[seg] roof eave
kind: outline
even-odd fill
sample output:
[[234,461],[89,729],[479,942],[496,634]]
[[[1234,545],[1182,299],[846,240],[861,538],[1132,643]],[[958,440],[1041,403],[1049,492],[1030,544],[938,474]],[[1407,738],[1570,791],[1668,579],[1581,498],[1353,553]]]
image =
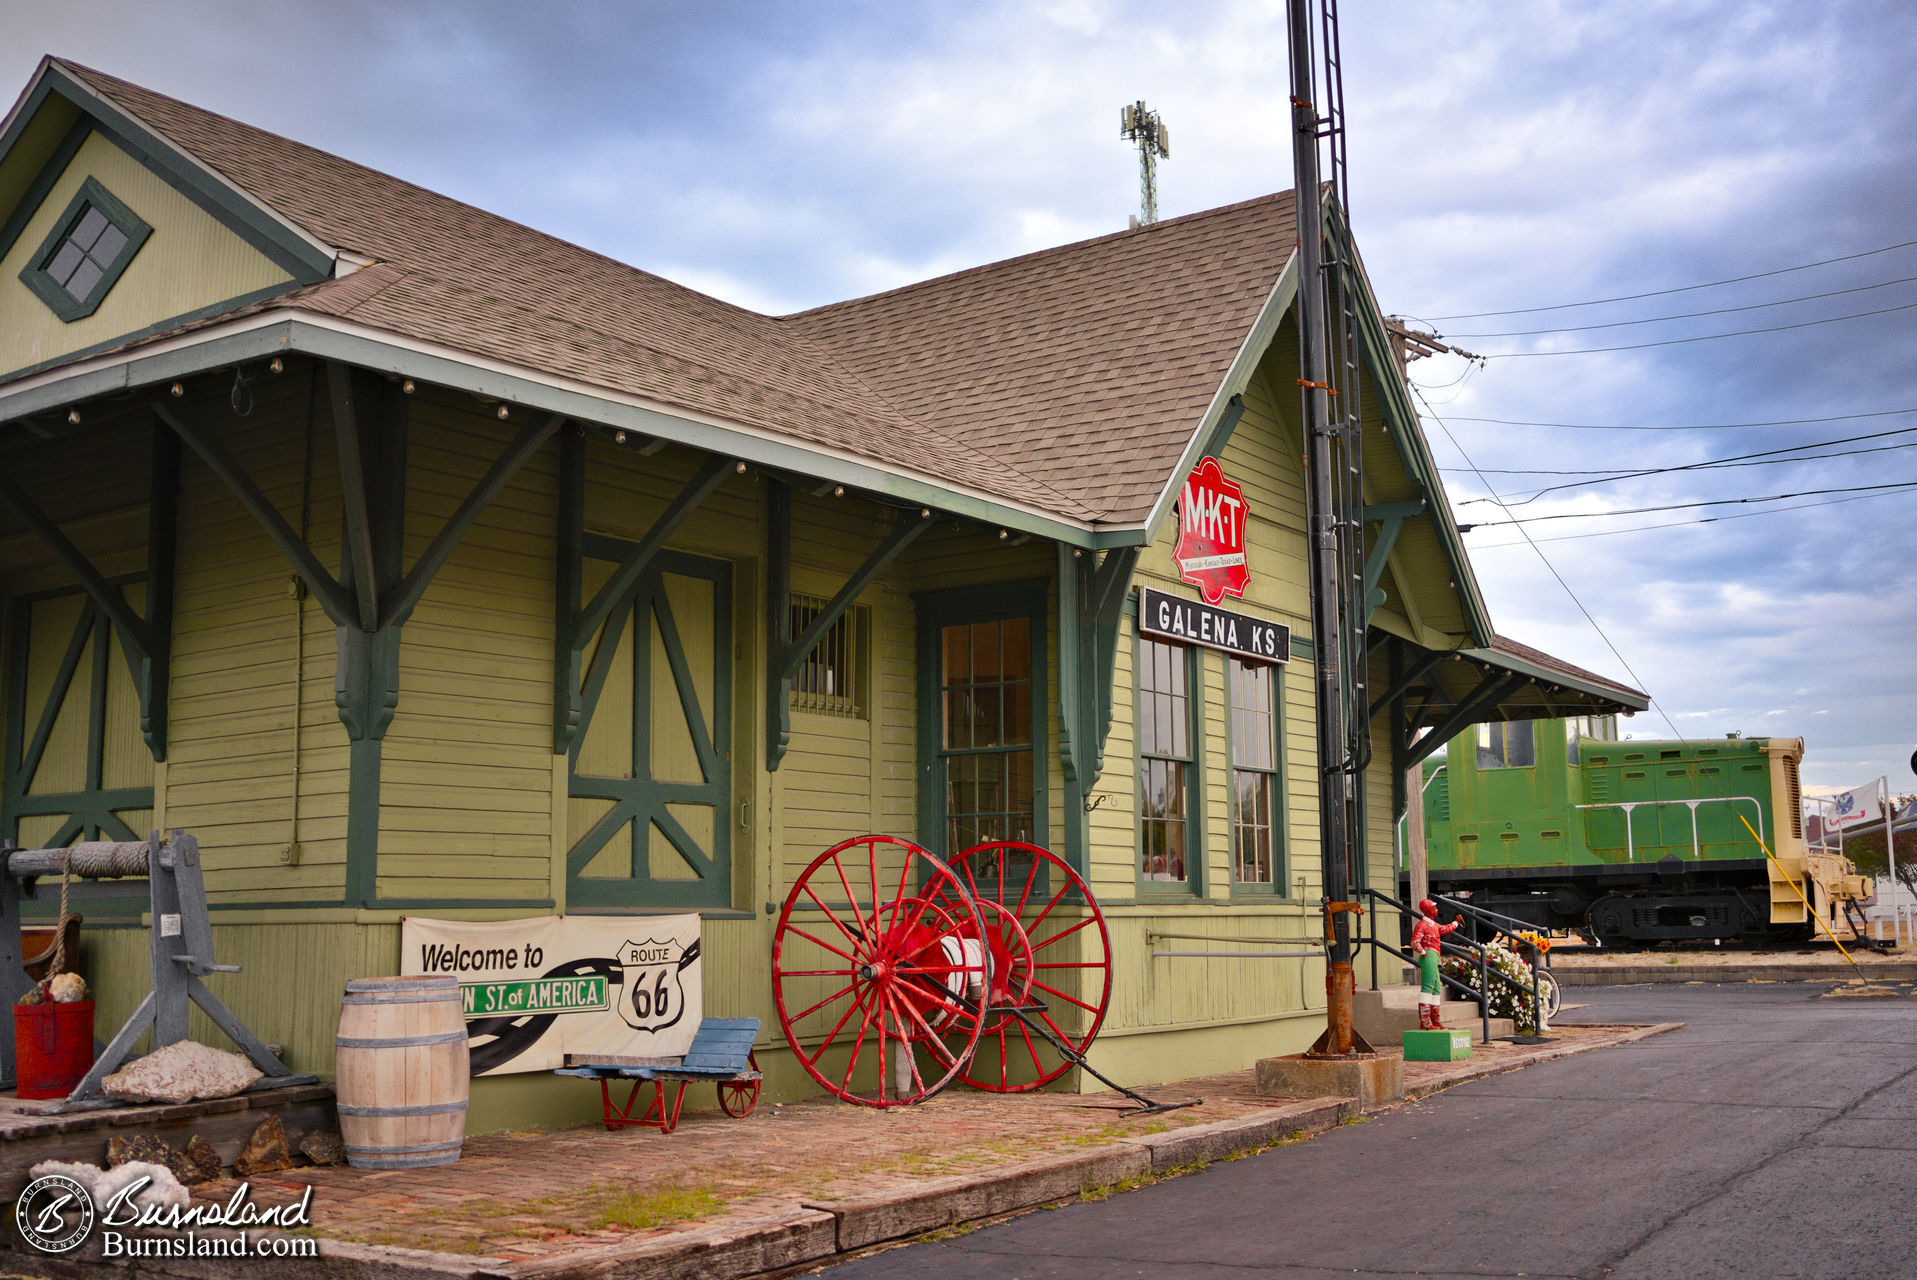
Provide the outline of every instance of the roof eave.
[[274,355],[297,354],[345,363],[491,397],[534,410],[662,438],[766,468],[832,482],[1007,529],[1089,549],[1100,545],[1091,524],[1012,502],[933,477],[894,468],[758,428],[422,342],[325,315],[281,307],[186,334],[80,360],[0,388],[0,426],[42,412]]

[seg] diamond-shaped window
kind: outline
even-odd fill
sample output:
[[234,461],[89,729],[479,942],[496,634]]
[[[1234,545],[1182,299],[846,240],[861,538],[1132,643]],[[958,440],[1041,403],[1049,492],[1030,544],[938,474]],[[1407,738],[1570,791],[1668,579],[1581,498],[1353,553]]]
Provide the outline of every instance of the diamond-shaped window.
[[22,281],[65,322],[73,322],[94,313],[152,231],[148,224],[91,177],[87,179],[21,276]]

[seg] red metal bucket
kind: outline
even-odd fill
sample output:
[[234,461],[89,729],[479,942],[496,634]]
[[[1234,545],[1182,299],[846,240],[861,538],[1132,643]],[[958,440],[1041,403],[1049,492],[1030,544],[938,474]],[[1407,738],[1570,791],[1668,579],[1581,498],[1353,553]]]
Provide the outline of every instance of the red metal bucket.
[[28,1099],[65,1098],[85,1075],[95,1061],[93,1027],[94,1003],[89,1001],[14,1006],[15,1050],[15,1069],[18,1097]]

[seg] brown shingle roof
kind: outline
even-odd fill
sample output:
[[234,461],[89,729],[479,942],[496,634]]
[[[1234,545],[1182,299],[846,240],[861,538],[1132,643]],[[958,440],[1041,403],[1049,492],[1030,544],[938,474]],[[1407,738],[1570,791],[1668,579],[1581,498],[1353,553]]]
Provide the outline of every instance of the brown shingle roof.
[[1006,457],[957,441],[899,412],[791,326],[715,299],[395,178],[70,62],[58,66],[319,240],[378,260],[385,268],[375,290],[349,276],[254,309],[293,306],[687,409],[908,469],[937,480],[1071,518],[1090,519],[1095,508],[1022,472]]
[[790,317],[787,323],[826,348],[899,410],[951,437],[1008,458],[1022,471],[1097,508],[1109,522],[1136,523],[1150,511],[1283,270],[1296,239],[1292,199],[1286,192],[989,265]]
[[1641,704],[1648,704],[1648,695],[1632,687],[1577,666],[1530,646],[1498,634],[1490,650],[1494,654],[1503,654],[1562,674],[1570,680],[1597,686],[1617,692],[1628,700],[1634,700]]
[[1288,193],[1034,254],[781,319],[733,306],[392,177],[67,61],[61,68],[319,240],[378,260],[378,267],[247,308],[315,311],[833,448],[1067,518],[1133,525],[1151,509],[1283,269],[1296,237]]

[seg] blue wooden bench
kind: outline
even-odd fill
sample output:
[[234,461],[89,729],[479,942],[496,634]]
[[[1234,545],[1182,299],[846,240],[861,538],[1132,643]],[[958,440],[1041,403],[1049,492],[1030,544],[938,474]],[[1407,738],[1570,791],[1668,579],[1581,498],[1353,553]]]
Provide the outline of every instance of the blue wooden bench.
[[[752,1050],[761,1022],[756,1018],[704,1018],[683,1058],[637,1059],[572,1063],[556,1070],[554,1074],[598,1080],[602,1094],[603,1122],[609,1131],[631,1126],[648,1126],[669,1134],[677,1125],[687,1084],[708,1080],[716,1085],[721,1108],[730,1116],[742,1117],[754,1110],[762,1089],[762,1079]],[[610,1084],[628,1078],[634,1083],[622,1108],[614,1102]],[[630,1114],[642,1088],[649,1083],[653,1088],[651,1099],[639,1117]],[[669,1109],[665,1101],[667,1083],[676,1085]]]

